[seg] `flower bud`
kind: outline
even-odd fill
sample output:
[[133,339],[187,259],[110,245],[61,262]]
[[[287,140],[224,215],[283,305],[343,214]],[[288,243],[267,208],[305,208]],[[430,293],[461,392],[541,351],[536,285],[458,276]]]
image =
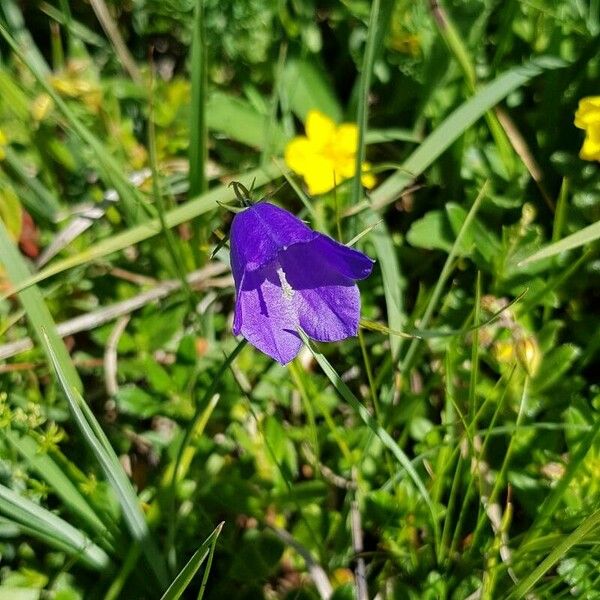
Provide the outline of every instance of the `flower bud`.
[[541,361],[541,355],[537,341],[533,336],[530,336],[519,339],[516,343],[516,355],[522,367],[524,368],[528,375],[532,377],[536,375]]

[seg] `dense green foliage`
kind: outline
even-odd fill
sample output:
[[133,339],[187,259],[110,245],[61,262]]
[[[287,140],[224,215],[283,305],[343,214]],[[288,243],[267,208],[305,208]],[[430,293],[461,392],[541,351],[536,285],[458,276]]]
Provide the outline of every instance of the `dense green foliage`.
[[[600,598],[600,362],[599,263],[600,168],[578,156],[584,133],[572,123],[580,99],[600,94],[599,0],[447,0],[443,3],[402,0],[232,0],[34,1],[1,0],[0,22],[0,600],[206,598],[456,599],[475,598]],[[255,185],[254,198],[266,196],[340,241],[354,244],[377,261],[373,275],[360,283],[363,319],[359,337],[332,344],[311,344],[285,368],[231,335],[233,295],[226,240],[234,198],[231,179]],[[317,109],[338,122],[357,122],[378,186],[366,192],[351,178],[330,193],[312,198],[282,160],[286,143],[301,132],[309,109]],[[579,231],[567,250],[549,245]]]

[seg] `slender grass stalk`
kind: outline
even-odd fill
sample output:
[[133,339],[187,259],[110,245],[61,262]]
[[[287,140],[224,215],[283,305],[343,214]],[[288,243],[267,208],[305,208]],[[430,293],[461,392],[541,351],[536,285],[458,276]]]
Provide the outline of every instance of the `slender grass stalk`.
[[242,340],[237,345],[233,351],[226,358],[219,368],[208,387],[204,392],[201,399],[197,402],[197,406],[195,414],[188,426],[177,452],[169,488],[168,497],[169,514],[173,516],[168,522],[167,544],[168,550],[168,554],[171,565],[175,565],[176,559],[174,553],[177,524],[175,519],[176,511],[175,507],[176,491],[176,486],[179,478],[180,468],[185,453],[192,440],[198,424],[203,417],[205,407],[213,396],[217,393],[218,388],[224,375],[229,369],[230,366],[246,345],[246,340]]
[[141,73],[122,36],[117,25],[110,12],[105,0],[89,0],[98,20],[107,36],[110,40],[122,66],[136,84],[141,85],[142,81]]
[[104,600],[118,600],[121,596],[122,590],[125,584],[135,567],[141,555],[142,551],[139,543],[134,541],[131,545],[119,570],[113,580],[104,597]]
[[168,251],[172,262],[174,273],[179,279],[188,299],[190,310],[190,314],[194,315],[196,302],[195,297],[187,279],[187,275],[183,258],[181,255],[180,248],[172,231],[167,225],[165,215],[167,211],[159,181],[160,175],[158,165],[156,149],[156,140],[154,119],[153,86],[152,81],[149,93],[148,139],[149,157],[150,166],[152,174],[152,187],[156,210]]
[[[477,88],[477,79],[475,69],[470,57],[470,54],[448,13],[442,5],[442,0],[429,0],[430,7],[435,23],[447,46],[459,64],[463,73],[470,92],[474,94]],[[509,177],[514,173],[514,154],[510,142],[497,117],[493,112],[487,111],[484,115],[491,133],[498,149]]]
[[379,422],[380,419],[380,411],[378,405],[377,393],[368,351],[363,334],[360,327],[358,333],[359,342],[367,376],[373,409],[375,417]]
[[[487,192],[488,181],[482,187],[478,195],[470,209],[458,233],[446,260],[419,325],[421,328],[427,328],[435,310],[445,285],[452,271],[454,261],[460,248],[462,241],[482,202]],[[420,339],[413,339],[407,352],[400,364],[400,370],[406,378],[412,369],[420,343]]]
[[505,454],[501,468],[496,477],[494,485],[482,511],[473,534],[473,538],[469,554],[471,554],[478,547],[483,531],[487,519],[486,508],[496,502],[502,488],[506,482],[506,477],[514,449],[515,440],[524,415],[528,397],[529,378],[527,376],[524,383],[515,426],[515,432],[511,437]]
[[72,14],[70,9],[69,0],[60,0],[60,7],[63,16],[65,29],[65,35],[67,43],[67,49],[69,57],[74,55],[75,45],[73,37],[73,21]]
[[288,366],[289,371],[296,387],[300,395],[306,413],[311,441],[312,443],[315,460],[314,468],[316,473],[320,473],[318,466],[320,459],[320,446],[318,436],[318,431],[316,423],[315,414],[300,370],[293,360]]
[[407,472],[428,507],[431,517],[431,524],[434,536],[434,547],[436,555],[438,554],[440,541],[439,533],[438,517],[426,487],[404,452],[397,443],[383,427],[379,425],[375,419],[356,397],[323,355],[315,350],[304,332],[299,329],[299,334],[305,344],[309,349],[325,374],[341,397],[349,404],[367,426],[380,440]]
[[[190,62],[191,98],[190,123],[190,137],[188,153],[189,163],[189,194],[194,197],[207,191],[206,169],[208,142],[206,119],[207,73],[207,52],[204,17],[204,0],[195,0]],[[199,240],[201,244],[206,244],[206,240]]]
[[571,548],[577,544],[582,543],[585,538],[600,525],[600,509],[598,509],[591,514],[569,535],[526,577],[517,584],[507,597],[507,600],[515,600],[524,597],[540,578],[568,553]]
[[208,556],[206,568],[205,568],[201,584],[197,598],[197,600],[202,600],[207,586],[209,576],[212,566],[217,541],[221,531],[224,525],[224,521],[217,526],[215,530],[216,534],[213,536],[212,541],[210,545],[210,550]]
[[[468,483],[467,488],[463,496],[463,500],[458,519],[454,528],[449,554],[451,557],[456,553],[461,535],[468,515],[468,510],[471,503],[475,490],[475,480],[472,476]],[[516,368],[516,365],[512,369],[506,381],[505,388],[497,404],[494,412],[487,429],[484,433],[485,435],[481,449],[476,460],[482,460],[486,455],[487,450],[490,437],[508,395],[509,385]],[[479,416],[487,406],[487,403],[492,401],[490,395],[480,408],[479,414],[475,416],[474,422],[478,421]],[[471,435],[478,435],[482,432],[474,431]]]
[[208,556],[209,560],[202,582],[198,598],[202,598],[208,575],[212,562],[216,542],[222,530],[224,523],[220,523],[200,547],[192,556],[163,595],[160,600],[178,600],[183,594],[191,582],[195,574]]
[[376,48],[377,33],[378,27],[384,26],[379,21],[381,0],[373,0],[371,7],[367,33],[367,37],[360,78],[357,113],[356,121],[358,126],[358,140],[355,164],[355,174],[352,183],[351,206],[357,205],[362,196],[362,166],[365,156],[365,137],[367,129],[368,113],[368,99]]

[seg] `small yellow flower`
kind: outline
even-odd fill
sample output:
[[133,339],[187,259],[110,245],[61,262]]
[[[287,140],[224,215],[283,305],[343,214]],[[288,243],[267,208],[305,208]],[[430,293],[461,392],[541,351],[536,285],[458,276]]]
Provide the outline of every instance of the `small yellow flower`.
[[[358,127],[352,123],[344,123],[337,125],[324,114],[316,110],[311,110],[308,114],[305,127],[306,135],[296,137],[287,144],[284,157],[287,165],[295,172],[303,177],[311,195],[316,195],[326,193],[345,180],[353,177],[355,173],[356,154],[358,143]],[[361,178],[363,186],[369,189],[375,186],[376,181],[374,176],[369,172],[370,167],[369,163],[362,163],[363,174]]]
[[580,100],[578,108],[575,114],[575,126],[585,130],[586,136],[582,147],[579,154],[580,158],[591,161],[600,161],[600,96],[595,96],[591,97],[586,97]]
[[3,132],[4,131],[0,130],[0,161],[2,161],[5,157],[6,155],[4,147],[8,144],[8,140],[6,136]]
[[44,120],[52,110],[54,105],[54,102],[48,93],[44,93],[37,96],[30,105],[30,110],[33,120],[38,123]]

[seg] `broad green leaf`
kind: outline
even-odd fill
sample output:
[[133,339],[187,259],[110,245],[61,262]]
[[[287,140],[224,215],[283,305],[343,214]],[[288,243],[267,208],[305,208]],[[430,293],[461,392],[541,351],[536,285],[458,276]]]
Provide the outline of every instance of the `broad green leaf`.
[[223,133],[232,139],[257,149],[269,148],[276,153],[282,153],[286,140],[285,133],[279,124],[272,121],[271,115],[258,113],[251,104],[244,100],[229,94],[221,92],[214,92],[208,98],[206,115],[208,127],[213,130]]
[[411,245],[419,248],[443,250],[447,253],[451,251],[454,239],[455,239],[448,218],[446,214],[439,210],[434,210],[428,212],[424,217],[414,222],[407,233],[406,238]]
[[326,74],[312,63],[307,60],[300,60],[292,59],[287,62],[283,75],[283,84],[289,105],[294,113],[305,123],[308,110],[315,109],[319,110],[334,120],[339,122],[342,118],[342,110]]
[[163,399],[158,398],[149,394],[139,387],[134,385],[120,388],[115,397],[116,402],[120,412],[133,415],[142,418],[148,418],[155,415],[163,413],[165,408]]

